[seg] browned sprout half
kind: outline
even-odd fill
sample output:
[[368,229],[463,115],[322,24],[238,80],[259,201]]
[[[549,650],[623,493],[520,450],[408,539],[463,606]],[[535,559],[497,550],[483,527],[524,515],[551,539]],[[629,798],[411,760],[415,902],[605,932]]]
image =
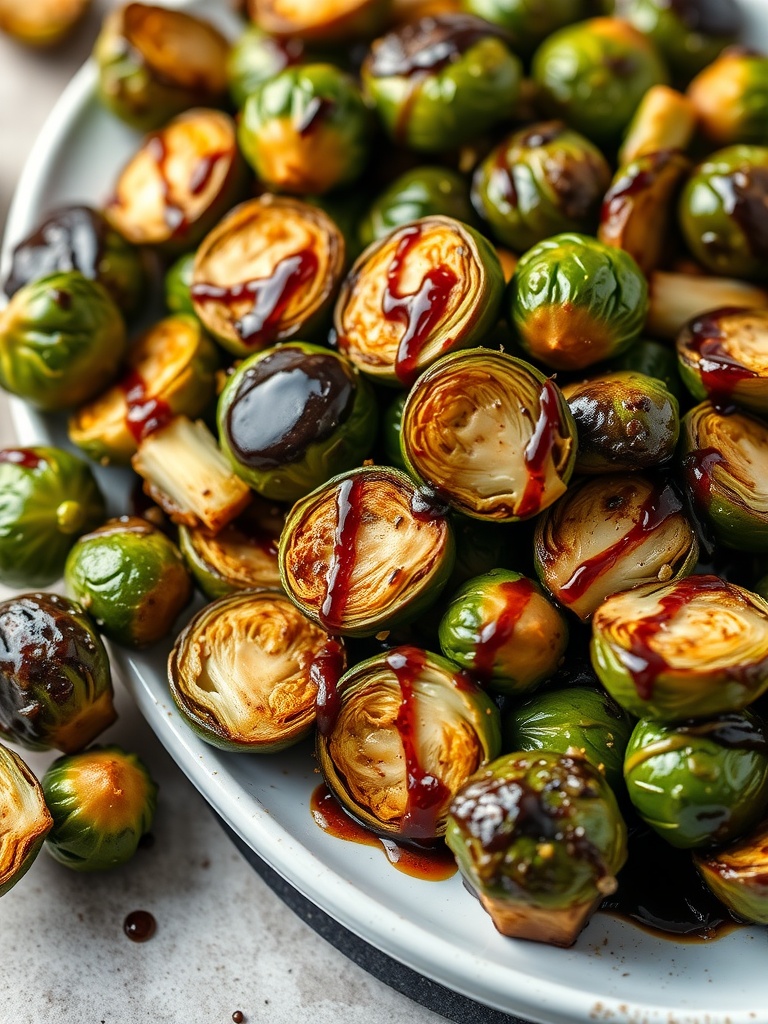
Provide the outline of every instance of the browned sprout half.
[[0,0],[0,30],[29,45],[42,47],[56,44],[62,40],[85,14],[91,4],[91,0]]
[[694,106],[686,96],[665,85],[657,85],[648,90],[640,104],[629,126],[625,139],[619,152],[619,166],[623,167],[640,157],[671,150],[686,151],[693,137],[696,126],[696,114]]
[[744,836],[716,852],[698,851],[693,853],[694,864],[706,885],[722,903],[744,920],[768,925],[768,822],[763,822]]
[[649,309],[646,324],[646,332],[653,337],[674,340],[689,321],[713,309],[728,307],[740,307],[754,309],[768,309],[768,290],[733,279],[706,276],[700,273],[679,273],[656,270],[649,277]]
[[327,41],[336,44],[360,37],[371,37],[385,25],[390,9],[390,0],[248,0],[248,12],[252,20],[264,30],[276,36],[297,36],[309,40]]
[[0,897],[10,890],[29,868],[39,852],[43,841],[53,824],[53,820],[46,806],[43,791],[38,781],[22,759],[14,752],[0,744]]

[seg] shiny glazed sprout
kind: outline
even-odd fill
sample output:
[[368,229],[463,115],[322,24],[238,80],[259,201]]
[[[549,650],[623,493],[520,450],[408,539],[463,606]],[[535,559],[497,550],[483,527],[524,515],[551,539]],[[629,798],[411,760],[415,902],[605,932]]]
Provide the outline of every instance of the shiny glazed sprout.
[[164,279],[164,294],[166,306],[169,312],[176,314],[188,314],[195,315],[195,311],[191,296],[191,289],[195,256],[195,251],[181,255],[167,270]]
[[64,39],[87,12],[91,5],[91,0],[26,0],[21,4],[16,0],[0,0],[0,30],[28,45],[39,47],[54,46]]
[[462,6],[467,12],[498,26],[506,32],[515,53],[528,57],[549,34],[585,17],[589,4],[583,0],[462,0]]
[[43,841],[53,824],[40,784],[26,764],[15,752],[0,743],[0,821],[4,822],[0,836],[0,897],[10,890],[21,878],[33,863],[42,846]]
[[701,132],[712,145],[727,146],[740,143],[768,145],[768,56],[746,48],[734,47],[729,49],[697,75],[688,88],[688,95],[695,108]]
[[229,90],[232,100],[239,109],[243,106],[247,98],[263,84],[287,68],[311,58],[303,39],[297,36],[283,39],[271,35],[257,24],[253,22],[243,30],[230,49],[226,65]]
[[248,11],[250,18],[266,31],[280,38],[298,36],[304,39],[340,43],[371,36],[381,29],[388,19],[390,5],[388,0],[247,0]]
[[713,851],[705,850],[694,853],[694,863],[703,881],[720,901],[741,919],[760,924],[768,924],[768,825],[762,822],[745,835],[726,846]]

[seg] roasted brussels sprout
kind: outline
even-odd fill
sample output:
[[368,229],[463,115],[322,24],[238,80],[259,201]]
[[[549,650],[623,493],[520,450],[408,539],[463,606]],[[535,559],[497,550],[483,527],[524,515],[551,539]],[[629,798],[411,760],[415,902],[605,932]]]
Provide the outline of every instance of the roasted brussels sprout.
[[597,610],[593,618],[592,663],[603,685],[622,706],[636,716],[650,716],[665,722],[708,717],[743,709],[768,689],[768,603],[743,588],[711,575],[695,575],[664,585],[653,584],[611,595]]
[[588,0],[463,0],[462,5],[467,12],[498,26],[506,32],[514,52],[526,57],[530,56],[540,43],[553,32],[565,26],[582,19],[588,12]]
[[623,167],[645,156],[670,150],[686,151],[696,131],[697,117],[693,103],[684,95],[665,85],[657,85],[648,90],[641,101],[630,123],[618,155],[619,167]]
[[410,386],[421,371],[446,352],[479,344],[496,325],[505,282],[498,257],[486,239],[468,225],[444,216],[430,216],[397,229],[364,251],[346,278],[335,307],[334,321],[339,347],[361,370],[377,381]]
[[501,352],[481,349],[446,356],[421,376],[407,399],[403,415],[401,441],[404,459],[410,471],[459,512],[478,519],[507,522],[534,517],[564,493],[576,458],[576,429],[566,403],[556,385],[528,363]]
[[617,359],[610,362],[610,367],[613,372],[625,372],[638,373],[662,382],[671,395],[679,400],[681,392],[681,384],[676,353],[667,345],[647,339],[641,339]]
[[480,19],[461,14],[446,14],[425,18],[400,26],[374,42],[361,70],[364,90],[374,104],[387,132],[397,143],[421,152],[436,152],[460,146],[510,116],[519,95],[522,72],[521,61],[511,50],[499,29]]
[[0,744],[0,821],[4,822],[0,836],[0,897],[10,890],[21,878],[33,863],[53,822],[45,801],[41,786],[23,760],[14,752]]
[[706,68],[691,82],[687,93],[695,108],[700,130],[709,142],[722,146],[741,143],[763,145],[768,145],[768,56],[749,49],[732,47]]
[[581,369],[622,353],[636,341],[643,327],[648,307],[648,288],[642,273],[630,255],[584,235],[565,233],[538,243],[521,257],[508,288],[507,299],[510,320],[520,342],[527,353],[547,366],[562,370]]
[[568,640],[568,629],[564,617],[533,582],[517,572],[497,569],[466,582],[450,601],[439,627],[440,647],[446,657],[471,673],[495,692],[517,694],[531,690],[554,673],[564,655]]
[[583,620],[588,620],[606,596],[644,584],[678,579],[692,573],[698,557],[698,544],[695,529],[684,513],[683,499],[672,485],[633,473],[598,477],[575,485],[537,524],[535,539],[536,570],[542,582],[559,601]]
[[195,311],[207,328],[235,355],[244,356],[295,336],[306,337],[320,327],[334,297],[343,270],[345,255],[344,237],[330,218],[321,210],[294,199],[265,195],[237,206],[204,240],[196,255],[191,292]]
[[333,633],[349,636],[369,636],[415,618],[436,600],[449,577],[454,563],[454,538],[447,515],[403,473],[394,469],[368,466],[337,477],[295,504],[286,521],[279,545],[280,572],[284,588],[304,614]]
[[46,411],[62,410],[81,404],[100,392],[116,374],[126,349],[125,325],[119,310],[103,286],[84,277],[78,270],[53,274],[20,288],[0,315],[0,386]]
[[191,295],[191,290],[195,257],[195,251],[183,255],[173,263],[166,273],[164,281],[165,302],[167,308],[171,313],[196,315]]
[[125,863],[132,858],[143,835],[150,830],[157,803],[157,786],[140,758],[115,746],[104,746],[58,758],[49,767],[42,780],[46,803],[53,818],[53,826],[46,840],[46,849],[56,861],[76,871],[89,872],[107,870]]
[[225,95],[227,87],[226,63],[229,47],[227,40],[208,22],[182,11],[140,3],[126,3],[107,17],[95,45],[94,54],[99,74],[98,92],[103,104],[120,119],[144,131],[157,129],[174,116],[194,106],[215,103]]
[[96,527],[106,517],[104,500],[90,469],[81,459],[63,450],[50,447],[0,449],[0,579],[4,585],[15,587],[46,586],[60,577],[69,550],[78,535]]
[[324,780],[345,809],[373,831],[403,841],[430,841],[444,834],[449,806],[457,790],[487,761],[497,756],[500,748],[499,713],[489,697],[464,674],[443,658],[414,647],[403,645],[356,665],[338,682],[338,710],[326,729],[318,732],[316,751]]
[[26,0],[22,3],[17,0],[0,0],[0,30],[29,45],[43,47],[57,44],[64,39],[85,14],[91,5],[91,0]]
[[295,341],[252,355],[230,376],[218,402],[219,442],[234,471],[261,495],[272,500],[295,501],[331,477],[359,465],[369,453],[376,436],[377,408],[371,386],[348,360],[326,348]]
[[245,28],[229,51],[226,68],[230,94],[237,107],[242,107],[248,97],[262,85],[287,68],[306,61],[310,58],[303,40],[298,35],[282,39],[269,34],[259,25],[254,23]]
[[490,225],[494,238],[522,253],[548,237],[567,231],[592,231],[596,226],[602,198],[610,181],[610,167],[600,151],[584,137],[566,127],[562,122],[555,121],[536,124],[515,133],[494,149],[477,168],[473,178],[472,199],[478,214]]
[[646,329],[653,337],[674,340],[689,321],[714,309],[729,307],[739,307],[747,309],[768,309],[768,291],[738,280],[675,272],[655,271],[649,278],[649,301]]
[[727,846],[716,851],[697,851],[692,858],[701,877],[707,886],[720,901],[742,920],[768,925],[768,823],[762,823],[746,835]]
[[628,793],[638,815],[671,845],[682,849],[716,845],[731,840],[756,824],[768,806],[768,741],[763,723],[747,710],[704,721],[667,724],[646,718],[637,723],[626,750],[624,772]]
[[88,744],[115,720],[116,715],[112,700],[112,686],[108,656],[92,622],[77,604],[55,594],[29,593],[0,603],[0,729],[9,739],[33,750],[57,749],[65,753],[75,752]]
[[240,591],[223,597],[206,606],[190,622],[179,637],[169,658],[168,675],[172,696],[185,719],[203,740],[223,749],[257,753],[277,751],[297,742],[310,732],[316,720],[316,706],[334,700],[336,682],[345,670],[344,646],[307,619],[281,591]]
[[602,899],[617,889],[616,875],[626,860],[626,828],[611,789],[597,768],[583,757],[546,751],[512,753],[498,758],[464,785],[452,802],[445,840],[457,859],[459,869],[502,934],[570,947]]
[[278,37],[297,36],[309,40],[327,41],[336,44],[362,37],[370,37],[382,28],[388,18],[390,5],[389,0],[331,0],[318,4],[316,0],[248,0],[248,9],[251,19],[267,32]]

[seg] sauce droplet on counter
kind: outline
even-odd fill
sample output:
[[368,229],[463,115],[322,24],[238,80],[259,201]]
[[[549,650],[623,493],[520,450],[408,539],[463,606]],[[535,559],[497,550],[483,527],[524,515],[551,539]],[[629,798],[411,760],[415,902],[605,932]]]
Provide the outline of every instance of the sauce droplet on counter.
[[137,910],[127,915],[123,924],[123,930],[126,936],[133,942],[142,943],[151,939],[154,935],[157,928],[157,924],[153,915],[147,911]]
[[233,1012],[232,1017],[233,1024],[244,1024],[246,1019],[244,1015],[241,1010],[237,1010]]

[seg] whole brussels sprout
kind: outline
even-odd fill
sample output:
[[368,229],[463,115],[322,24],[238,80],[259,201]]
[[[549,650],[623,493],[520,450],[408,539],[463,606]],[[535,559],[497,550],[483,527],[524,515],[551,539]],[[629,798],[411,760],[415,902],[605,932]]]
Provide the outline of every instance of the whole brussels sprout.
[[76,871],[88,872],[107,870],[125,863],[133,857],[141,839],[151,828],[157,801],[157,786],[142,761],[134,754],[126,752],[117,746],[98,747],[59,758],[49,766],[42,780],[46,803],[53,818],[53,826],[46,839],[46,849],[56,861]]
[[230,95],[237,107],[242,107],[249,96],[263,84],[287,68],[309,60],[303,39],[297,36],[281,39],[266,32],[259,24],[249,24],[233,44],[229,53],[226,67]]
[[727,146],[738,143],[768,145],[768,56],[745,48],[732,47],[697,75],[688,88],[688,96],[695,108],[701,133],[714,145]]
[[101,284],[86,278],[78,270],[52,274],[18,290],[0,315],[0,386],[47,411],[63,410],[81,404],[100,392],[115,376],[126,350],[126,330],[120,311]]
[[23,760],[14,752],[0,744],[0,819],[4,823],[0,836],[0,897],[10,890],[28,870],[42,847],[43,841],[53,824],[40,784]]
[[681,382],[678,370],[678,363],[675,353],[671,351],[669,346],[649,339],[641,339],[617,358],[609,362],[611,372],[624,372],[637,373],[661,381],[672,396],[679,401],[681,392]]
[[507,33],[514,52],[527,58],[545,38],[553,32],[585,17],[589,7],[588,0],[463,0],[462,6],[465,11],[500,27]]
[[28,45],[38,47],[54,46],[63,40],[86,13],[91,5],[91,0],[30,0],[20,3],[16,0],[1,0],[0,5],[0,30]]
[[361,38],[369,38],[382,28],[390,14],[390,0],[332,0],[319,4],[314,0],[247,0],[249,17],[267,32],[282,38],[298,36],[306,40],[328,41],[334,45]]
[[761,924],[768,924],[768,824],[763,823],[729,845],[714,851],[695,851],[693,858],[694,864],[706,885],[719,900],[740,919]]
[[172,313],[196,315],[191,295],[191,288],[193,280],[193,272],[196,252],[189,252],[184,254],[170,266],[165,275],[164,283],[165,301],[167,309]]

